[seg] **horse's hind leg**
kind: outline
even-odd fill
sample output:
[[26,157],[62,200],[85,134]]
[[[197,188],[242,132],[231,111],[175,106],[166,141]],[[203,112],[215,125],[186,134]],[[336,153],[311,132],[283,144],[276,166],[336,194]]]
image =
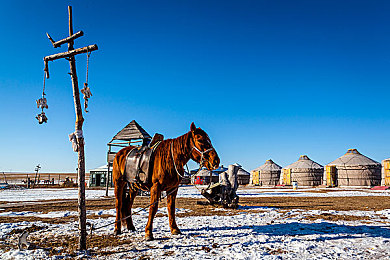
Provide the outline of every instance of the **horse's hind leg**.
[[132,206],[138,190],[133,187],[130,187],[129,189],[129,193],[127,198],[126,207],[126,216],[130,216],[126,219],[126,225],[128,230],[134,231],[136,230],[133,224],[131,213]]
[[115,188],[114,189],[115,195],[116,201],[115,199],[116,215],[116,219],[114,233],[117,235],[121,234],[121,224],[122,212],[123,204],[122,206],[123,200],[122,202],[123,198],[125,190],[124,191],[125,185],[126,183],[120,178],[116,180],[114,180],[114,184]]

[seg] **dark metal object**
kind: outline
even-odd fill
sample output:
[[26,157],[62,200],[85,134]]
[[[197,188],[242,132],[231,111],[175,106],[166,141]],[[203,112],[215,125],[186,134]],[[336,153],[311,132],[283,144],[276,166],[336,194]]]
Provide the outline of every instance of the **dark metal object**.
[[227,172],[221,173],[221,182],[211,185],[206,188],[201,190],[201,194],[209,201],[207,203],[201,202],[197,203],[203,205],[208,204],[212,205],[216,204],[221,205],[226,208],[238,208],[239,197],[236,193],[238,186],[237,178],[237,173],[239,168],[235,165],[230,165]]

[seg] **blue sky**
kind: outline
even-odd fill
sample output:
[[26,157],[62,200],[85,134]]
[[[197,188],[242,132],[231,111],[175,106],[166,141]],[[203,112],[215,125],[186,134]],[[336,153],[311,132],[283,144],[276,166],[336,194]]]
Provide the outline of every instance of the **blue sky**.
[[[188,131],[192,121],[208,132],[224,166],[237,161],[250,171],[270,158],[282,166],[296,161],[301,153],[324,165],[344,154],[348,148],[356,148],[364,154],[378,161],[390,157],[389,147],[390,47],[390,1],[146,1],[14,1],[2,2],[0,10],[0,26],[3,37],[0,46],[2,53],[0,84],[2,119],[1,128],[0,171],[32,171],[39,162],[43,171],[75,171],[78,155],[72,151],[68,136],[74,129],[75,117],[68,63],[63,60],[50,63],[50,78],[47,82],[46,90],[49,107],[46,113],[49,119],[47,124],[39,126],[34,117],[38,112],[34,101],[41,96],[43,80],[43,57],[66,49],[54,49],[44,34],[48,31],[56,41],[67,36],[67,4],[73,5],[74,31],[83,30],[86,35],[76,41],[75,48],[96,43],[100,49],[91,55],[89,81],[93,96],[90,100],[90,113],[85,115],[84,133],[86,140],[86,169],[95,168],[105,163],[108,141],[133,118],[151,134],[159,132],[171,139]],[[86,56],[82,55],[76,58],[80,85],[84,82]]]

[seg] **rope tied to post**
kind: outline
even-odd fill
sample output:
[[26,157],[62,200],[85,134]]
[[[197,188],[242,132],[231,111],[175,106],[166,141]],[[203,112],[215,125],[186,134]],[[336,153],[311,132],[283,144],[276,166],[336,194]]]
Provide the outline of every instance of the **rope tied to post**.
[[79,140],[84,144],[85,144],[83,135],[83,131],[81,130],[74,130],[76,131],[70,134],[69,135],[69,141],[72,142],[72,147],[75,153],[79,151],[79,144],[80,146]]

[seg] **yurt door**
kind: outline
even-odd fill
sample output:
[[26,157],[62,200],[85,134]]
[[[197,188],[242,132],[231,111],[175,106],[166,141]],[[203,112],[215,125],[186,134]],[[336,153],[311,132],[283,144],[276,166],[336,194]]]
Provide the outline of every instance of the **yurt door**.
[[390,160],[385,160],[384,163],[384,174],[385,182],[385,186],[390,186]]
[[336,185],[336,166],[326,166],[326,170],[327,186],[330,187],[335,187]]
[[258,171],[254,171],[253,174],[253,184],[256,185],[260,185],[260,172]]
[[283,169],[283,184],[287,185],[291,185],[291,169]]

